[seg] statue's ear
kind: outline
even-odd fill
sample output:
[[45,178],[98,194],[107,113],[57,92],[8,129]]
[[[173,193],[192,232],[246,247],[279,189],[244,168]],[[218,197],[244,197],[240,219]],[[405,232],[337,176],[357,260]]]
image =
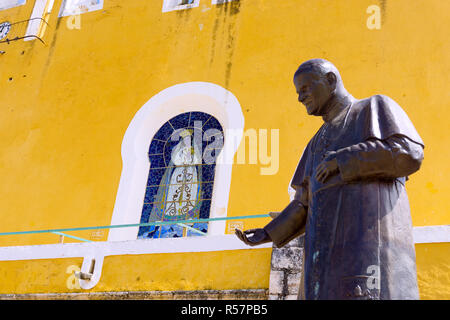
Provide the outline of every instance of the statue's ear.
[[330,85],[333,89],[333,91],[336,87],[337,82],[337,78],[335,74],[332,72],[328,72],[326,75],[327,80]]

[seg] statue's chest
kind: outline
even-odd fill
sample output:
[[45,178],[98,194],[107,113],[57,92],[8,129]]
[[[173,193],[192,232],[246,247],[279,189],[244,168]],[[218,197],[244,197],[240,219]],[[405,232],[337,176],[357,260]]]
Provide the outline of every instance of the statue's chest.
[[317,133],[314,138],[312,151],[314,156],[314,166],[321,162],[325,156],[327,152],[331,151],[335,151],[357,143],[359,142],[357,137],[353,134],[354,130],[352,130],[352,122],[341,122],[333,123],[326,123],[321,127]]

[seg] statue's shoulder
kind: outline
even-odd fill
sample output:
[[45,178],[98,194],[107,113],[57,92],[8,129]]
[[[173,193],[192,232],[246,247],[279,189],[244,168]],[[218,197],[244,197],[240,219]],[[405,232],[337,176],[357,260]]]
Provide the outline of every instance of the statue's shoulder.
[[381,140],[385,139],[393,135],[403,135],[407,137],[411,140],[420,144],[423,146],[423,142],[405,111],[391,98],[385,95],[377,94],[365,99],[359,100],[354,104],[353,117],[349,117],[357,120],[355,122],[359,131],[364,138],[374,137]]
[[385,95],[380,94],[376,94],[369,97],[357,100],[354,102],[354,106],[358,107],[359,109],[363,109],[369,107],[371,106],[369,105],[388,105],[393,104],[398,105],[393,99]]
[[387,116],[392,115],[402,118],[406,116],[405,111],[400,107],[398,103],[391,98],[385,95],[377,94],[364,99],[358,100],[354,103],[353,109],[352,111],[357,118],[376,117],[383,115]]

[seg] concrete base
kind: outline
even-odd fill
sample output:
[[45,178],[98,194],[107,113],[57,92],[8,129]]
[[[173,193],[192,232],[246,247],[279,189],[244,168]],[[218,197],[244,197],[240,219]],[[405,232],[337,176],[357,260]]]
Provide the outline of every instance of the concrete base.
[[303,237],[299,237],[294,239],[282,248],[277,248],[274,244],[272,252],[269,290],[269,300],[304,300],[303,279],[304,239]]
[[245,290],[210,290],[188,291],[151,291],[129,292],[103,292],[81,293],[49,293],[27,294],[0,294],[0,300],[268,300],[268,289],[247,289]]

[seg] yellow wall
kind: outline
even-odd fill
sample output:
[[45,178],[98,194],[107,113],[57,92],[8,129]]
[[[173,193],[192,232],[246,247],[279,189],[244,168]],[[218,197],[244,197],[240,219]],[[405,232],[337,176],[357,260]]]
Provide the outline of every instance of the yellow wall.
[[[234,165],[228,211],[233,216],[280,211],[288,202],[287,186],[306,143],[320,126],[321,119],[309,118],[297,99],[292,82],[293,73],[302,61],[317,57],[328,59],[339,68],[347,88],[357,99],[380,93],[395,99],[407,112],[426,144],[425,159],[421,170],[407,182],[414,226],[450,224],[449,203],[445,195],[450,192],[449,175],[449,137],[446,132],[450,94],[447,81],[450,64],[448,35],[450,2],[437,0],[395,1],[355,0],[280,1],[256,0],[212,6],[209,1],[201,0],[199,7],[190,10],[161,13],[162,0],[105,0],[104,9],[81,15],[81,29],[69,29],[66,23],[69,18],[57,18],[62,0],[56,0],[44,38],[46,45],[36,41],[19,41],[0,45],[5,54],[0,55],[0,150],[0,202],[1,232],[106,225],[110,223],[122,166],[120,153],[123,136],[133,116],[153,95],[174,84],[195,81],[213,82],[228,89],[239,99],[245,119],[245,128],[280,129],[280,171],[274,176],[261,176],[259,165]],[[57,235],[1,236],[0,246],[57,243]],[[0,12],[0,21],[16,21],[28,19],[35,1],[29,0],[26,5]],[[380,30],[369,30],[366,25],[368,6],[374,4],[382,6],[383,23]],[[418,269],[431,268],[434,263],[420,257],[425,251],[418,250]],[[269,219],[246,220],[245,228],[263,226]],[[118,289],[105,273],[99,285],[112,290]],[[264,277],[255,282],[254,287],[267,286],[268,268]],[[109,262],[119,258],[107,258],[104,271],[120,267]],[[266,263],[271,254],[267,250],[260,254],[261,264]],[[73,233],[89,240],[93,231]],[[22,292],[39,291],[31,282]],[[428,297],[433,297],[434,284],[426,288]],[[52,283],[47,290],[59,291],[58,285]],[[153,255],[150,259],[161,260],[163,256]],[[106,231],[99,240],[107,240]]]
[[77,290],[69,289],[74,281],[72,280],[73,276],[65,271],[72,272],[73,266],[81,267],[82,258],[74,259],[50,259],[40,260],[18,261],[0,261],[0,274],[7,281],[3,281],[0,287],[0,294],[13,294],[36,293],[65,292],[77,292]]
[[421,299],[431,300],[438,299],[450,300],[450,243],[437,243],[433,244],[422,244],[416,245],[417,265],[418,279]]
[[22,261],[0,261],[0,275],[3,279],[0,288],[0,294],[51,293],[74,292],[141,291],[205,290],[228,290],[245,288],[254,289],[269,288],[270,258],[271,248],[267,249],[239,250],[212,252],[140,255],[109,256],[105,258],[100,282],[92,290],[86,290],[74,287],[73,271],[81,267],[82,258]]

